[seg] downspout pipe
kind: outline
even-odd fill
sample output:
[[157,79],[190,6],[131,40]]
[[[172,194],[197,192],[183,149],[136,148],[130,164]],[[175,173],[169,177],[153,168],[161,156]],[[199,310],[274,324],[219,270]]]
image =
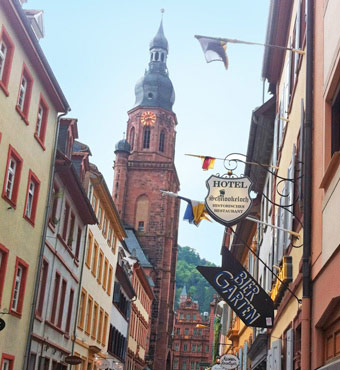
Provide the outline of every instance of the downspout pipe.
[[39,283],[43,260],[43,255],[44,255],[46,235],[50,209],[50,204],[52,196],[53,188],[54,177],[56,157],[58,140],[59,133],[60,123],[61,118],[68,114],[71,109],[67,107],[66,111],[58,115],[55,136],[50,173],[49,185],[47,202],[45,210],[44,224],[41,241],[41,245],[38,260],[38,264],[36,273],[34,290],[33,295],[31,307],[30,318],[27,339],[24,361],[23,369],[28,369],[29,363],[29,358],[31,349],[31,345],[34,322],[36,307],[38,298],[39,288],[40,284]]
[[302,265],[302,282],[303,286],[301,336],[301,370],[311,370],[311,303],[312,295],[311,272],[311,250],[312,242],[311,238],[312,224],[312,171],[313,149],[313,68],[314,46],[314,0],[307,0],[306,51],[306,101],[304,131],[304,195],[303,199],[304,209],[303,252]]

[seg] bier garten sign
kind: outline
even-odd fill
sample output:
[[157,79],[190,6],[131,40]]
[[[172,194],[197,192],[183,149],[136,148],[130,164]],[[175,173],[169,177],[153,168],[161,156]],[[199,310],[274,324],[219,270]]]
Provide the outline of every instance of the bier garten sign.
[[220,177],[213,175],[205,182],[208,189],[208,194],[205,199],[205,203],[206,209],[210,216],[216,221],[226,226],[232,225],[238,222],[245,217],[246,217],[250,210],[252,205],[252,200],[250,197],[250,193],[252,185],[252,181],[247,176],[235,178],[227,177]]

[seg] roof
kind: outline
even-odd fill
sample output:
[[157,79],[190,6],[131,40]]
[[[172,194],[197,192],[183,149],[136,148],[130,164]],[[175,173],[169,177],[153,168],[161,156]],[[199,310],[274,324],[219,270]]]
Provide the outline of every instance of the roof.
[[127,236],[128,237],[124,240],[127,246],[130,253],[137,258],[140,264],[143,268],[153,268],[153,266],[149,261],[144,253],[144,252],[139,242],[135,233],[134,229],[126,226],[125,228]]
[[166,38],[165,37],[163,29],[163,21],[161,21],[159,28],[156,35],[155,36],[151,41],[150,44],[150,50],[154,48],[158,48],[165,49],[167,52],[168,50],[168,42]]
[[14,19],[22,26],[17,29],[19,38],[23,45],[31,49],[34,52],[29,52],[31,60],[35,66],[37,72],[41,74],[44,86],[49,94],[55,98],[53,101],[59,103],[55,105],[59,112],[69,111],[70,107],[50,66],[44,54],[37,38],[31,26],[31,23],[18,0],[6,0],[2,1],[4,8],[13,20]]

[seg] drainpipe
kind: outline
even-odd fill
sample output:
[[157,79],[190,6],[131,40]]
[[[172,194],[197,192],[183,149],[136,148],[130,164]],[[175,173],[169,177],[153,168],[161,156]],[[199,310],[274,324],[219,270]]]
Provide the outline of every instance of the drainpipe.
[[40,284],[39,283],[43,260],[45,245],[46,235],[48,222],[50,209],[50,203],[52,195],[53,190],[53,186],[55,167],[56,156],[60,122],[61,118],[68,114],[71,109],[67,106],[67,110],[59,115],[57,119],[57,124],[54,143],[54,147],[52,157],[52,161],[50,170],[50,174],[48,194],[47,202],[45,210],[44,225],[42,234],[40,251],[38,260],[38,264],[36,273],[34,290],[33,295],[31,307],[30,318],[27,340],[24,360],[24,364],[23,369],[28,369],[30,352],[31,348],[31,344],[34,322],[37,301],[38,297],[39,289]]
[[314,39],[313,35],[314,13],[314,0],[307,0],[306,54],[306,109],[304,131],[304,206],[303,254],[302,275],[303,292],[302,303],[301,343],[301,370],[311,370],[311,299],[312,295],[311,274],[311,248],[312,242],[311,238],[312,222],[312,166],[313,136],[312,132],[313,126],[313,58],[314,50],[313,45]]

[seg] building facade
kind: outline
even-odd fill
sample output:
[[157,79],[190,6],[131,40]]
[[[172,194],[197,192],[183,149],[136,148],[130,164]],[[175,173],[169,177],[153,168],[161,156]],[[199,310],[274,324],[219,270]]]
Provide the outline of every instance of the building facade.
[[81,159],[77,158],[81,144],[76,141],[78,133],[76,119],[61,119],[58,141],[58,147],[53,185],[53,195],[51,199],[50,210],[41,270],[40,277],[36,283],[40,289],[35,306],[35,317],[30,347],[29,370],[56,368],[67,369],[66,359],[73,351],[73,338],[75,334],[77,298],[80,290],[83,256],[85,252],[86,226],[90,224],[95,224],[97,220],[82,184],[88,164],[89,151],[84,151]]
[[[95,165],[89,163],[89,169],[86,173],[84,184],[93,209],[99,223],[88,226],[87,235],[86,253],[83,262],[83,269],[76,335],[74,354],[82,359],[81,369],[89,369],[96,364],[97,359],[105,359],[109,357],[107,350],[108,345],[110,318],[112,308],[113,290],[118,254],[118,243],[123,240],[126,235],[104,178]],[[84,155],[85,149],[78,152],[79,156]]]
[[150,60],[149,67],[142,79],[136,84],[135,91],[136,98],[135,107],[128,112],[129,117],[127,125],[127,139],[121,140],[116,146],[116,158],[114,166],[114,181],[112,195],[123,222],[136,230],[142,247],[148,259],[155,268],[150,272],[155,285],[154,290],[155,298],[152,305],[151,336],[147,362],[154,369],[170,369],[172,360],[171,337],[173,328],[174,312],[175,273],[177,254],[177,238],[179,203],[179,199],[162,196],[160,190],[165,190],[177,193],[179,189],[179,182],[174,164],[176,116],[172,109],[174,101],[174,90],[168,75],[166,62],[168,51],[168,43],[163,32],[162,22],[159,29],[150,46]]
[[1,216],[0,231],[0,307],[6,326],[0,334],[0,368],[22,369],[28,358],[29,342],[28,337],[31,332],[34,315],[31,309],[37,293],[35,285],[38,270],[41,259],[40,252],[43,247],[47,216],[46,209],[48,204],[53,164],[59,113],[64,113],[69,110],[69,106],[41,49],[31,21],[18,1],[6,0],[0,2],[0,162],[0,186],[1,190],[0,209]]
[[183,288],[178,309],[177,308],[174,330],[173,348],[174,352],[173,366],[172,369],[177,370],[198,370],[205,369],[206,365],[211,363],[211,347],[209,339],[210,327],[210,313],[200,314],[198,303],[194,301],[188,296],[186,294],[185,288]]

